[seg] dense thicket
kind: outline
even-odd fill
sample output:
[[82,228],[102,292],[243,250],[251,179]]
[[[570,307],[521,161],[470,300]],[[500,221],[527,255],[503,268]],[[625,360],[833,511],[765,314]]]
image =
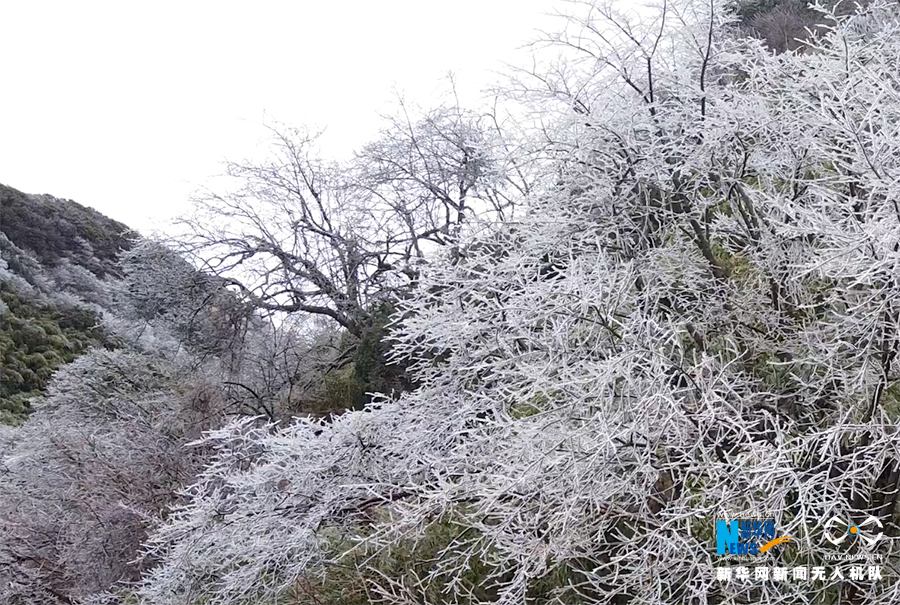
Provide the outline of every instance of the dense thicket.
[[807,44],[811,39],[827,30],[832,23],[829,15],[846,16],[868,5],[868,0],[858,0],[850,3],[845,0],[820,0],[817,4],[819,8],[815,8],[816,3],[809,3],[804,0],[735,0],[729,4],[728,9],[737,19],[737,24],[745,35],[750,35],[760,39],[774,52],[798,51],[802,52],[808,48]]
[[175,502],[180,487],[191,480],[203,458],[200,450],[184,451],[184,444],[200,436],[202,430],[211,428],[224,418],[217,404],[216,387],[201,376],[188,377],[169,362],[136,352],[93,350],[55,373],[46,397],[37,400],[31,418],[19,430],[5,453],[0,493],[0,601],[11,604],[68,603],[138,579],[142,570],[153,561],[136,561],[150,520]]

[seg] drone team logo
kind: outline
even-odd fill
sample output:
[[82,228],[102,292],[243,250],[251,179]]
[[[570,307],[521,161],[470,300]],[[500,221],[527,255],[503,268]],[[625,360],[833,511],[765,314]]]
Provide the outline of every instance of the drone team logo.
[[833,545],[840,545],[849,540],[858,542],[869,548],[873,548],[883,534],[883,523],[876,517],[870,516],[861,523],[857,524],[850,520],[846,520],[836,515],[826,522],[824,528],[824,538]]
[[744,519],[746,520],[716,521],[716,539],[717,555],[760,555],[777,545],[791,541],[789,536],[775,537],[775,520],[766,520]]

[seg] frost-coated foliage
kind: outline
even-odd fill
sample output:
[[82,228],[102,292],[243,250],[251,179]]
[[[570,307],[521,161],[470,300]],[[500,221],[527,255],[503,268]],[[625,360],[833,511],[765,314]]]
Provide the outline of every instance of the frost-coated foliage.
[[123,255],[122,264],[125,273],[123,298],[129,315],[144,321],[147,328],[168,329],[175,333],[181,345],[189,347],[199,356],[238,357],[251,312],[234,294],[226,289],[223,282],[201,271],[173,251],[154,241],[141,241],[134,249]]
[[[149,603],[237,604],[277,596],[309,578],[339,577],[348,564],[358,565],[370,599],[391,603],[501,602],[768,603],[889,602],[900,597],[890,539],[880,546],[889,563],[882,583],[716,582],[713,522],[720,509],[774,511],[779,534],[794,538],[768,559],[787,566],[824,564],[823,519],[855,511],[879,516],[893,536],[900,455],[897,347],[900,327],[900,132],[900,23],[895,3],[881,2],[840,21],[802,52],[772,55],[757,42],[730,38],[714,4],[670,4],[654,22],[638,23],[596,5],[559,42],[575,54],[569,67],[541,81],[575,112],[547,133],[559,177],[555,187],[533,197],[527,217],[423,270],[417,292],[404,303],[395,349],[421,386],[398,401],[384,401],[327,423],[301,423],[286,427],[234,424],[209,436],[219,453],[166,526],[153,536],[149,551],[163,561],[143,582],[142,593]],[[377,555],[418,540],[440,523],[456,528],[427,571],[378,574]]]
[[35,412],[23,426],[0,437],[0,562],[0,603],[61,604],[117,586],[120,582],[137,580],[142,567],[134,561],[148,528],[175,499],[178,488],[191,480],[200,464],[200,450],[185,451],[182,446],[219,421],[214,406],[196,382],[171,380],[172,370],[162,362],[134,352],[93,350],[57,372],[50,384],[46,397],[35,403]]

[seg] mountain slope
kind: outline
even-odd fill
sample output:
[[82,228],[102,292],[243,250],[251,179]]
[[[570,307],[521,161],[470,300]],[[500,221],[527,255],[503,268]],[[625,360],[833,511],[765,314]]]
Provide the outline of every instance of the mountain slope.
[[0,423],[18,423],[28,414],[31,398],[43,392],[50,377],[57,368],[71,362],[92,346],[115,348],[115,340],[100,325],[101,311],[108,299],[108,283],[121,277],[118,261],[121,253],[130,249],[138,238],[127,226],[79,204],[47,195],[30,195],[0,184]]

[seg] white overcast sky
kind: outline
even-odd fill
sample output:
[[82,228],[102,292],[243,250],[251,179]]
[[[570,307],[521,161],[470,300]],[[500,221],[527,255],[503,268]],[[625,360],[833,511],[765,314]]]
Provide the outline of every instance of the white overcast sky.
[[377,113],[388,110],[395,86],[411,100],[427,107],[448,71],[453,71],[464,93],[489,85],[504,61],[517,61],[516,49],[534,37],[536,28],[555,28],[558,23],[546,16],[559,6],[554,0],[338,0],[250,1],[56,2],[0,0],[0,182],[30,193],[47,193],[76,200],[143,231],[161,227],[167,219],[185,211],[189,193],[219,171],[224,158],[239,159],[253,153],[263,118],[327,128],[324,144],[331,154],[343,155],[372,137],[379,127]]

